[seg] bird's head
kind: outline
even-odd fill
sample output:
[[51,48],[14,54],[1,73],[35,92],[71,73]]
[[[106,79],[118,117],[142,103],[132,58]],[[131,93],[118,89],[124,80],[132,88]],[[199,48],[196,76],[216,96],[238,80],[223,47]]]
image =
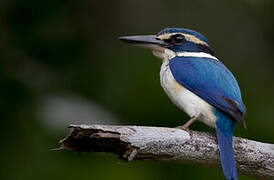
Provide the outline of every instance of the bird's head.
[[212,51],[207,39],[201,34],[195,31],[187,29],[181,28],[165,28],[155,35],[147,35],[127,36],[123,36],[118,39],[128,43],[141,47],[151,49],[155,55],[164,58],[168,58],[176,56],[176,54],[186,52],[199,52],[208,54],[213,55],[213,51]]

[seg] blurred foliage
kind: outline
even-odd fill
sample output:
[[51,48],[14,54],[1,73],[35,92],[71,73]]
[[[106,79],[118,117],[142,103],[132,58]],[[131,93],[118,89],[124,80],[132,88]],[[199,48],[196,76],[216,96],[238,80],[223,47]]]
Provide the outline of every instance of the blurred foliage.
[[[161,88],[159,82],[159,73],[161,62],[148,51],[133,48],[119,42],[116,37],[124,35],[156,33],[165,27],[183,27],[196,30],[207,36],[216,54],[232,71],[239,81],[243,94],[243,98],[248,110],[247,121],[248,131],[238,125],[235,135],[266,142],[274,143],[273,127],[274,123],[272,115],[274,107],[274,63],[273,59],[274,43],[274,3],[270,0],[249,0],[219,1],[215,0],[171,1],[157,0],[147,1],[142,0],[136,1],[117,0],[113,1],[85,0],[81,1],[65,0],[49,0],[45,1],[29,0],[1,0],[0,5],[0,79],[1,86],[0,93],[0,105],[2,112],[0,160],[0,179],[6,180],[25,179],[166,179],[224,179],[221,170],[212,168],[188,165],[142,161],[129,164],[120,162],[116,156],[102,153],[78,153],[62,151],[50,151],[51,148],[58,147],[57,140],[65,136],[67,132],[65,123],[62,132],[53,132],[37,114],[38,108],[43,110],[42,101],[51,95],[70,94],[82,97],[116,115],[120,120],[120,124],[148,125],[159,126],[177,126],[183,124],[188,118],[185,114],[173,105]],[[191,129],[215,132],[200,123],[195,123]],[[239,179],[252,179],[242,175]]]

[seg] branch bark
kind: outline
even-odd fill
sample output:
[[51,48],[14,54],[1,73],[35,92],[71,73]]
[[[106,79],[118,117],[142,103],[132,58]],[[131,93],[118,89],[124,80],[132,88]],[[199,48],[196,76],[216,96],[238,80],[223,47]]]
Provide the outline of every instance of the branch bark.
[[[189,132],[173,128],[154,127],[134,126],[123,126],[89,125],[72,125],[69,127],[74,129],[69,136],[60,141],[62,149],[77,151],[92,152],[111,152],[117,154],[121,158],[130,161],[144,159],[148,159],[166,161],[173,161],[183,163],[191,163],[209,166],[215,166],[220,167],[220,161],[218,145],[216,135],[210,133],[194,131]],[[238,170],[240,174],[244,174],[252,176],[256,176],[265,179],[274,179],[274,144],[269,144],[241,138],[234,136],[233,145]]]

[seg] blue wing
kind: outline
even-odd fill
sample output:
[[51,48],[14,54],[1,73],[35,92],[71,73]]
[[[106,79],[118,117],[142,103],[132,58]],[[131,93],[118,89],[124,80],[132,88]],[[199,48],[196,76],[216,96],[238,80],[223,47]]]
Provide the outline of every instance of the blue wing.
[[240,89],[236,80],[232,73],[224,66],[221,62],[214,59],[206,58],[184,57],[175,57],[170,60],[169,65],[172,73],[176,81],[182,85],[186,88],[200,97],[210,104],[226,113],[235,120],[244,123],[243,115],[246,113],[245,107],[242,101]]

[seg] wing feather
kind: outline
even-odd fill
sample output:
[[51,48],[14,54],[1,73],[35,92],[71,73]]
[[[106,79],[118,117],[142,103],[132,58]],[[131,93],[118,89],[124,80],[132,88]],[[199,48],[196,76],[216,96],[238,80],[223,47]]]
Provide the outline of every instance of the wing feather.
[[237,81],[231,72],[219,61],[214,59],[206,58],[184,57],[175,57],[170,60],[169,65],[172,73],[176,81],[192,92],[199,96],[210,104],[228,114],[229,116],[245,125],[243,116],[246,112],[245,106],[242,101],[240,89],[238,85]]

